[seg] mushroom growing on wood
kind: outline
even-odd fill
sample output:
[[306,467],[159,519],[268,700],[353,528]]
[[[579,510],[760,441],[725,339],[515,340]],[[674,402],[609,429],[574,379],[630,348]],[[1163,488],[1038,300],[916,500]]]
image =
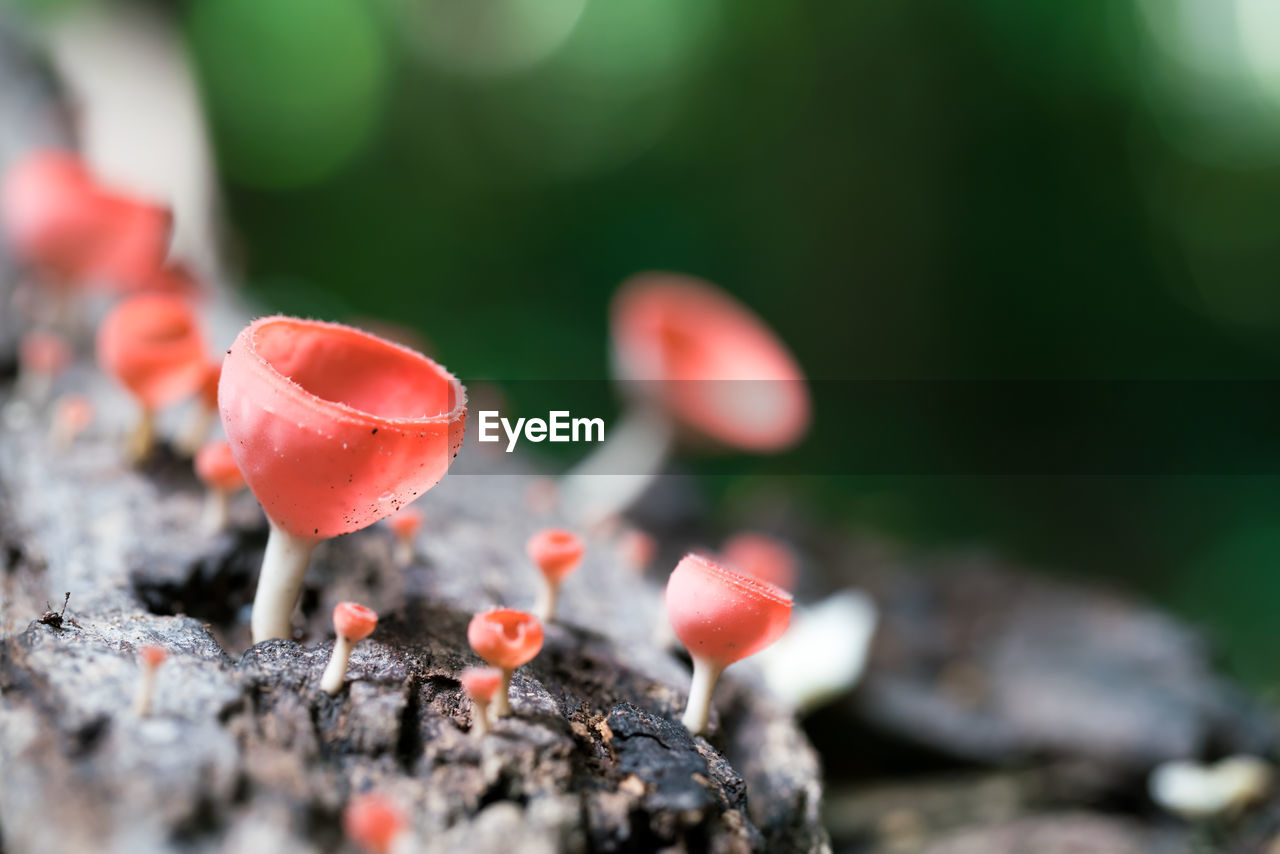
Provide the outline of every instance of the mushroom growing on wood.
[[356,796],[344,807],[342,822],[345,834],[352,842],[369,854],[389,854],[407,826],[407,821],[402,811],[386,796],[380,793],[372,792]]
[[493,716],[500,717],[510,714],[509,695],[513,671],[531,660],[541,651],[544,634],[540,621],[531,614],[513,609],[495,609],[476,614],[469,624],[467,636],[472,649],[490,665],[502,670],[502,680],[493,703]]
[[527,542],[526,550],[529,557],[539,567],[543,580],[538,602],[533,612],[543,623],[554,619],[560,585],[564,578],[574,571],[581,561],[584,551],[584,545],[581,538],[569,531],[561,529],[545,529],[534,534]]
[[336,637],[331,658],[321,679],[320,688],[326,693],[332,696],[340,692],[345,680],[345,676],[351,653],[355,645],[367,637],[374,631],[378,619],[376,613],[368,608],[353,602],[341,602],[334,608],[333,619]]
[[251,628],[254,642],[290,636],[292,615],[313,548],[323,540],[366,527],[391,514],[439,482],[461,445],[465,427],[466,389],[446,369],[417,352],[353,328],[333,323],[274,316],[256,320],[239,334],[224,361],[218,396],[222,422],[238,465],[269,519],[270,532],[254,602]]
[[203,523],[206,530],[215,534],[225,529],[228,523],[230,497],[245,486],[245,482],[232,454],[229,443],[222,440],[215,440],[207,443],[199,450],[194,461],[195,472],[207,489],[207,497]]
[[567,477],[562,492],[569,514],[589,526],[620,513],[642,493],[662,467],[679,428],[728,447],[752,453],[775,453],[791,447],[805,434],[810,420],[810,401],[804,376],[792,355],[759,317],[726,293],[700,278],[672,273],[649,273],[636,276],[624,284],[613,301],[610,320],[615,374],[628,401],[628,411],[620,424],[611,427],[608,441],[578,465]]
[[396,564],[403,567],[411,563],[413,558],[413,547],[414,539],[421,528],[424,520],[424,514],[420,510],[407,505],[388,518],[387,523],[396,538],[396,548],[393,558]]
[[168,654],[164,648],[152,644],[139,649],[138,654],[143,667],[135,696],[133,710],[137,716],[144,717],[150,714],[156,673],[159,667],[167,660]]
[[715,683],[726,667],[767,647],[782,635],[789,622],[792,605],[792,595],[767,582],[727,569],[702,556],[691,554],[681,560],[668,581],[665,598],[666,609],[674,631],[691,656],[693,663],[693,677],[688,704],[681,722],[694,734],[702,734],[707,726]]
[[186,302],[175,296],[159,294],[143,294],[124,300],[107,315],[98,330],[97,345],[98,361],[103,370],[118,380],[138,401],[141,412],[140,421],[131,438],[129,448],[131,460],[138,461],[148,456],[154,442],[155,430],[154,419],[157,411],[190,395],[200,386],[207,361],[204,339],[193,311]]
[[473,733],[478,737],[484,736],[489,731],[489,709],[495,697],[505,684],[503,671],[495,667],[471,667],[463,670],[459,677],[462,687],[473,703]]

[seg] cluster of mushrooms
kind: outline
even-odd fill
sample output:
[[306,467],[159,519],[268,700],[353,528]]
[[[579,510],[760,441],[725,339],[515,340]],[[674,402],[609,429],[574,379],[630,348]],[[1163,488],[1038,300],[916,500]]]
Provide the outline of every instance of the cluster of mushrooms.
[[[177,443],[210,491],[204,525],[214,531],[227,524],[229,497],[246,485],[264,510],[270,530],[249,622],[253,643],[292,636],[292,619],[313,550],[319,543],[387,519],[397,538],[396,564],[408,565],[423,515],[408,505],[440,481],[462,445],[467,413],[466,389],[445,367],[412,349],[350,326],[276,315],[256,319],[240,332],[222,359],[210,358],[196,307],[201,288],[188,271],[167,259],[170,217],[166,208],[101,185],[76,154],[40,150],[11,167],[0,194],[0,216],[13,249],[42,283],[45,299],[19,352],[27,397],[44,401],[56,375],[72,361],[68,322],[78,294],[91,291],[116,300],[96,329],[97,364],[135,398],[141,416],[128,444],[131,460],[142,461],[154,446],[156,412],[181,401],[196,400],[193,417]],[[809,401],[802,374],[787,350],[755,315],[707,282],[674,274],[645,274],[625,283],[613,305],[614,363],[631,411],[598,452],[541,494],[586,531],[620,514],[659,470],[675,439],[688,435],[753,452],[777,451],[793,445],[809,426]],[[746,535],[727,543],[721,558],[689,553],[677,564],[666,585],[665,610],[672,629],[693,660],[692,686],[682,723],[694,734],[706,732],[716,680],[726,667],[771,645],[789,625],[795,562],[786,547],[763,535]],[[532,613],[502,607],[474,615],[466,637],[485,666],[466,669],[459,679],[473,704],[472,729],[479,737],[510,710],[511,674],[540,653],[546,621],[555,619],[560,584],[582,562],[585,540],[570,530],[547,529],[529,539],[526,552],[545,582]],[[342,692],[352,648],[376,629],[377,614],[356,602],[341,602],[333,611],[336,644],[318,687],[332,696]],[[371,851],[388,851],[406,822],[391,803],[375,793],[353,799],[344,818],[348,834]],[[72,442],[94,417],[88,400],[70,395],[52,406],[54,440]],[[140,649],[143,670],[135,710],[147,715],[163,648]],[[620,551],[638,568],[650,563],[656,546],[650,536],[631,529],[620,539]],[[226,439],[208,440],[218,419]]]

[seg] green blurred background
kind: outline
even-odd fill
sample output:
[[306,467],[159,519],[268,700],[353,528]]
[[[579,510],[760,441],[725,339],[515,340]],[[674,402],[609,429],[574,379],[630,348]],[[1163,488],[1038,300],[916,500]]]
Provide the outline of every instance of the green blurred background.
[[[389,317],[421,329],[446,365],[469,380],[590,379],[606,375],[606,306],[616,284],[637,270],[670,269],[703,275],[739,296],[773,324],[813,379],[1280,379],[1280,4],[1272,0],[967,0],[785,0],[211,0],[174,5],[200,77],[246,283],[267,305],[326,317]],[[1280,678],[1280,481],[1273,477],[764,477],[784,463],[743,461],[740,475],[709,480],[712,496],[781,488],[817,519],[931,546],[988,545],[1051,570],[1089,573],[1152,593],[1212,628],[1236,671],[1263,686]],[[813,437],[795,454],[819,461],[856,432],[859,401],[822,399]],[[903,443],[945,443],[946,419],[909,425]]]

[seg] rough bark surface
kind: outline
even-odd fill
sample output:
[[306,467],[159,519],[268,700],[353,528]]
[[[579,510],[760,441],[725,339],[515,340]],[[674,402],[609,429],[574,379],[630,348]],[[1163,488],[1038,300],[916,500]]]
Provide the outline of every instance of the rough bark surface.
[[[261,513],[247,493],[235,502],[233,531],[215,536],[199,533],[203,495],[189,464],[164,450],[141,471],[123,466],[120,439],[134,415],[128,399],[92,366],[90,340],[77,341],[81,359],[56,382],[55,393],[85,393],[97,408],[94,426],[69,448],[55,448],[48,435],[49,408],[22,398],[14,383],[13,348],[21,324],[12,304],[15,268],[3,258],[0,291],[0,566],[0,851],[346,851],[339,811],[352,792],[378,788],[402,803],[412,818],[413,850],[530,852],[567,850],[820,851],[828,846],[818,815],[820,792],[817,757],[788,713],[732,677],[723,684],[709,740],[691,737],[678,723],[689,669],[653,642],[659,604],[656,587],[629,569],[604,538],[591,541],[583,567],[564,584],[560,623],[548,627],[544,652],[514,677],[511,716],[481,740],[470,733],[472,711],[456,679],[461,668],[477,663],[464,638],[471,613],[494,605],[528,606],[534,599],[536,574],[522,551],[527,535],[558,520],[532,511],[524,498],[527,480],[468,450],[456,470],[421,503],[429,517],[410,567],[394,567],[391,533],[379,525],[321,546],[308,573],[296,638],[249,646],[246,617],[266,533]],[[0,30],[0,167],[30,145],[68,139],[51,85],[11,30]],[[375,635],[356,648],[343,692],[331,699],[316,688],[332,645],[331,607],[345,598],[367,603],[383,616]],[[129,708],[140,677],[139,647],[162,645],[171,656],[158,672],[153,715],[139,719]],[[66,590],[72,597],[63,620],[38,619]],[[222,316],[236,313],[227,300],[218,300]]]

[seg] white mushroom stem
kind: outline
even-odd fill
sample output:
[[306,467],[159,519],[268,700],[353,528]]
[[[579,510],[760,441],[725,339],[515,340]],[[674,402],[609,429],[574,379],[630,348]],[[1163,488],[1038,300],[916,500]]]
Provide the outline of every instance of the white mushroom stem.
[[252,640],[255,644],[274,638],[287,638],[291,636],[291,617],[297,602],[311,554],[319,541],[294,536],[270,521],[270,530],[252,610],[251,627]]
[[544,578],[533,613],[542,623],[550,622],[554,617],[558,601],[560,582],[555,580]]
[[611,428],[606,441],[566,474],[561,487],[563,505],[569,516],[588,528],[622,512],[639,497],[661,471],[669,453],[674,437],[674,429],[669,419],[652,405],[635,406],[623,416],[621,422]]
[[397,536],[393,557],[394,562],[397,566],[404,567],[412,563],[413,557],[413,540],[412,536]]
[[714,687],[723,670],[721,666],[701,657],[693,657],[693,674],[688,703],[682,721],[686,728],[695,735],[704,733],[708,724]]
[[203,529],[208,533],[215,534],[225,530],[229,521],[229,515],[230,493],[224,490],[210,487],[207,492],[202,522]]
[[514,671],[503,669],[503,678],[491,706],[494,719],[510,715],[511,711],[509,700],[510,687]]
[[490,727],[489,722],[489,714],[490,704],[473,698],[472,731],[473,735],[478,738],[482,737],[488,733]]
[[130,461],[136,464],[145,461],[151,452],[155,441],[155,413],[148,408],[143,407],[137,423],[129,435],[127,443],[127,451]]
[[186,456],[194,456],[206,442],[215,420],[216,410],[207,406],[203,401],[199,401],[175,442],[177,449]]
[[144,717],[150,714],[154,689],[157,667],[144,663],[134,699],[133,710],[138,717]]
[[338,694],[341,690],[345,681],[347,668],[354,645],[351,640],[340,635],[336,638],[331,657],[320,682],[320,689],[331,696]]

